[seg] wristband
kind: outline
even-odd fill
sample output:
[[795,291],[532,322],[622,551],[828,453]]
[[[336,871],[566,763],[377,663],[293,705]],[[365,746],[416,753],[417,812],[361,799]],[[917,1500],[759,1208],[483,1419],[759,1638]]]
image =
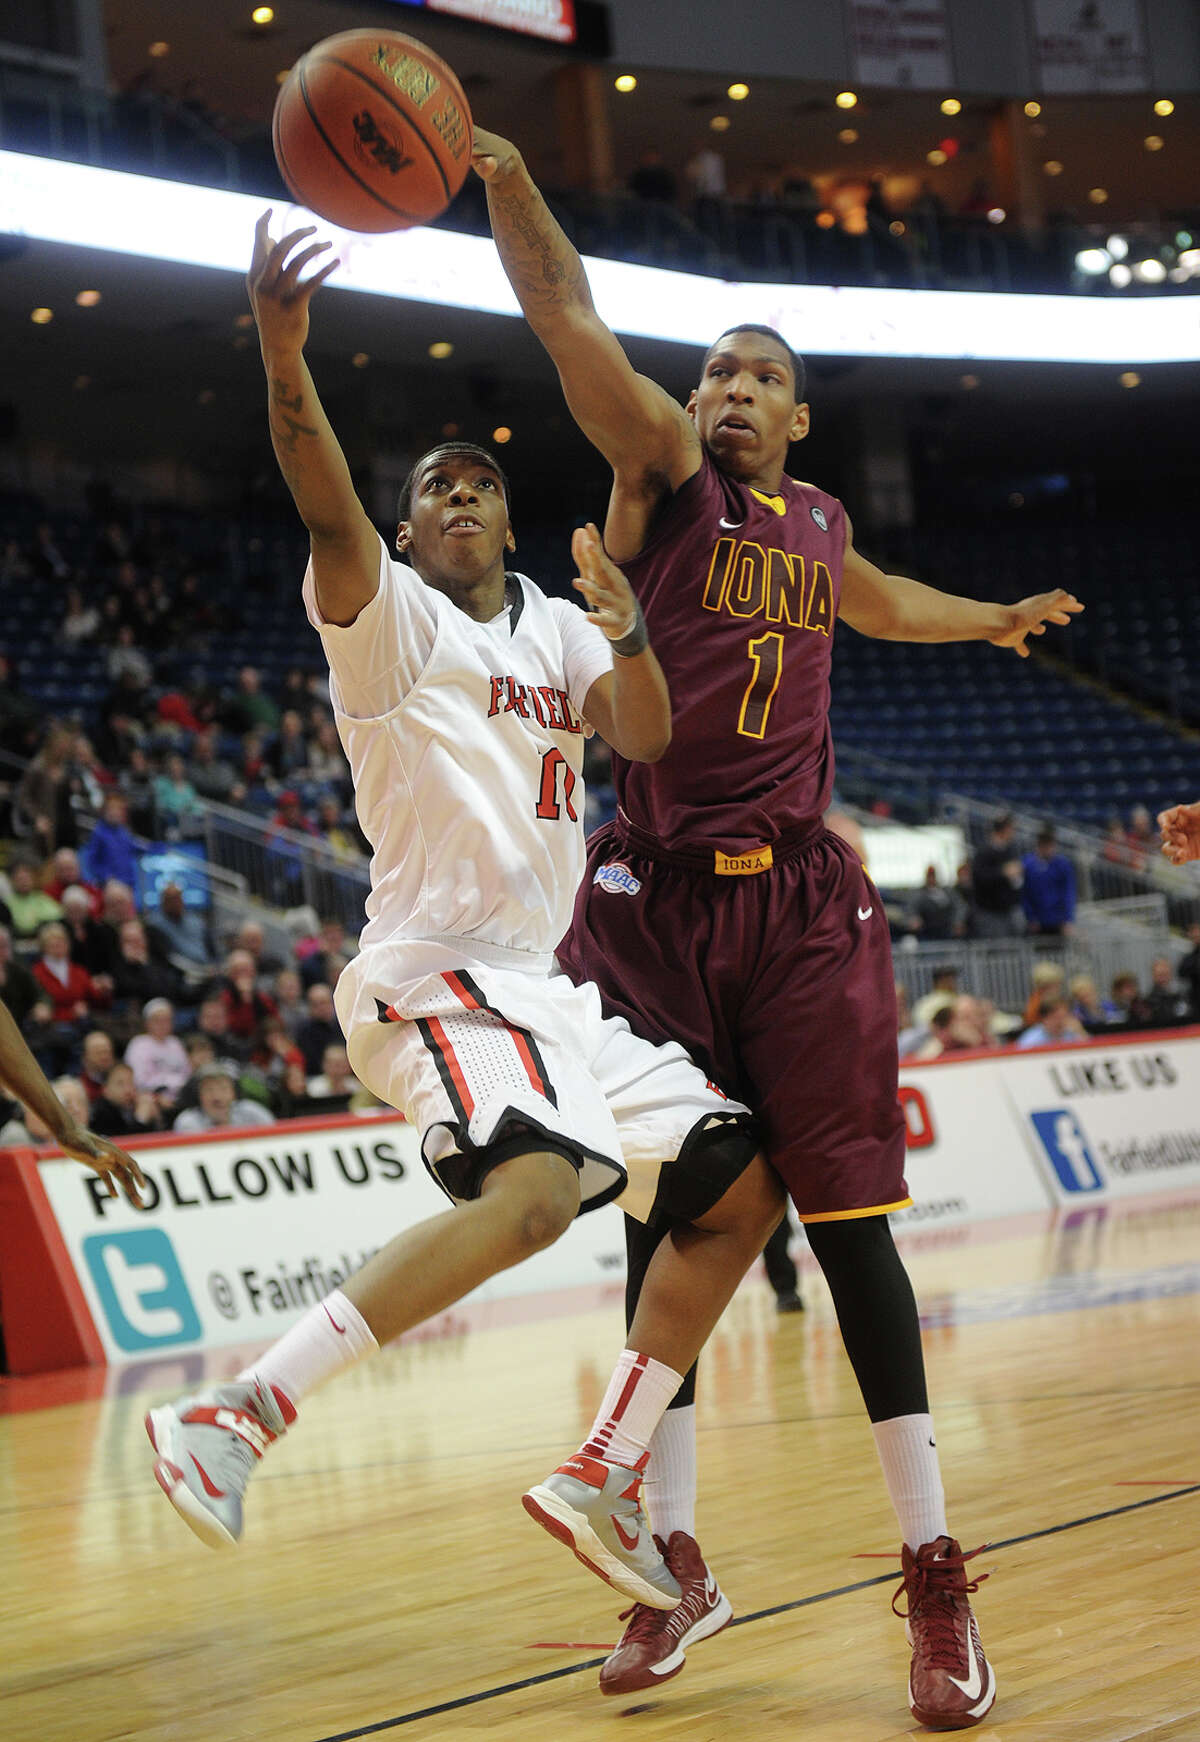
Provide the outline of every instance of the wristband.
[[642,652],[650,645],[643,612],[640,602],[635,602],[635,615],[632,627],[618,639],[611,639],[609,645],[614,655],[621,658],[631,658]]

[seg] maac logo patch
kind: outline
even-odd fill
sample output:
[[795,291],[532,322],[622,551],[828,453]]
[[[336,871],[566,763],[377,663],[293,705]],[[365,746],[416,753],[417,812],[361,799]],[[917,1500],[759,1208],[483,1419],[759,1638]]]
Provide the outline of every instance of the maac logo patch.
[[594,875],[593,884],[610,893],[622,892],[634,896],[641,890],[641,883],[624,864],[610,863],[600,867]]
[[810,510],[811,517],[822,531],[828,532],[828,526],[826,518],[822,509],[818,506],[813,506]]

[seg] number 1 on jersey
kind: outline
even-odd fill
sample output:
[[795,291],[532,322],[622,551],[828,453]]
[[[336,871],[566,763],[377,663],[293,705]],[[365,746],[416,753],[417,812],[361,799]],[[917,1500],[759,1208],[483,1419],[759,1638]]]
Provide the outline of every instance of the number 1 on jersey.
[[[554,747],[545,753],[542,759],[542,769],[538,802],[536,808],[536,815],[542,820],[559,820],[563,805],[571,822],[579,820],[571,801],[576,782],[576,776],[559,750]],[[558,771],[561,766],[564,772],[561,807],[558,797]]]
[[738,734],[760,739],[764,737],[770,709],[779,685],[782,669],[784,638],[780,632],[769,632],[748,641],[748,652],[754,669],[743,699],[738,726]]

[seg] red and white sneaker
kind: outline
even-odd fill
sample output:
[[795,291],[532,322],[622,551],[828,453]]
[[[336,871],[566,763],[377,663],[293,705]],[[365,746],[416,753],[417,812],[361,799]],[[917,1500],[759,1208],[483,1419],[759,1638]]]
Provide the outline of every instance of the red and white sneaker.
[[[977,1624],[968,1599],[987,1575],[981,1573],[969,1583],[964,1572],[965,1563],[984,1550],[963,1552],[956,1540],[943,1536],[913,1552],[905,1545],[902,1550],[903,1581],[892,1600],[895,1613],[905,1615],[907,1636],[912,1648],[909,1689],[909,1707],[919,1723],[932,1730],[962,1729],[979,1724],[992,1707],[996,1690],[995,1677],[983,1651]],[[906,1612],[896,1608],[902,1591],[907,1599]]]
[[240,1380],[147,1412],[145,1428],[157,1455],[153,1473],[172,1505],[200,1540],[213,1549],[234,1546],[242,1534],[244,1493],[248,1479],[262,1456],[296,1418],[296,1410],[280,1389]]
[[683,1595],[677,1607],[668,1613],[639,1603],[620,1616],[630,1621],[618,1645],[600,1669],[599,1689],[605,1695],[626,1694],[656,1686],[678,1675],[684,1667],[686,1648],[721,1631],[732,1620],[732,1608],[704,1561],[696,1541],[685,1533],[676,1531],[665,1546],[660,1538],[654,1538]]

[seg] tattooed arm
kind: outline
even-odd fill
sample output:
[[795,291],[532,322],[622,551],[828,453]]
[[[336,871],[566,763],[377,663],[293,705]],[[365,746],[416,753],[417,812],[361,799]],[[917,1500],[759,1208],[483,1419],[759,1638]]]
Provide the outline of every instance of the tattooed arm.
[[617,339],[597,314],[580,256],[550,212],[515,147],[500,137],[476,128],[473,166],[485,182],[492,229],[503,267],[529,323],[555,362],[573,418],[613,467],[618,483],[660,494],[664,487],[676,487],[699,467],[701,449],[692,424],[680,406],[657,384],[636,372]]
[[299,274],[329,243],[313,244],[287,258],[312,229],[297,231],[274,244],[269,236],[269,210],[256,224],[254,254],[246,285],[258,328],[269,393],[268,406],[272,442],[279,466],[310,536],[317,602],[323,618],[336,624],[350,624],[378,590],[379,540],[356,494],[345,458],[323,409],[303,355],[312,295],[339,262],[333,260],[303,282]]

